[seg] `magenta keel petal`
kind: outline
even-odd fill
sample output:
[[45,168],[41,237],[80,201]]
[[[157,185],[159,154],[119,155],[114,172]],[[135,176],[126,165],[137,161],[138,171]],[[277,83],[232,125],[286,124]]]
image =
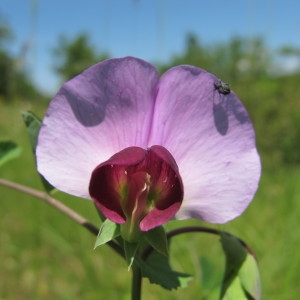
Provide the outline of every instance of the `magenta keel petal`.
[[180,207],[183,197],[183,189],[181,179],[179,175],[177,165],[169,152],[161,146],[154,146],[147,150],[136,147],[130,147],[123,150],[113,156],[108,160],[100,165],[93,171],[89,188],[90,194],[95,203],[105,216],[112,221],[121,224],[128,222],[134,224],[140,224],[140,229],[144,231],[149,230],[165,223],[175,215]]

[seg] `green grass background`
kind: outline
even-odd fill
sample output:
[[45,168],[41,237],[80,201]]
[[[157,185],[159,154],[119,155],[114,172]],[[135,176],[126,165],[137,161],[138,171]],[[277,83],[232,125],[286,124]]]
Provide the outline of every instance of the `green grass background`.
[[[50,206],[40,200],[10,189],[0,186],[0,300],[9,299],[90,299],[130,299],[130,284],[131,274],[127,272],[127,267],[120,257],[106,246],[92,250],[96,237]],[[298,299],[300,292],[300,250],[300,208],[299,204],[300,188],[300,168],[279,166],[271,171],[263,171],[260,187],[253,201],[245,213],[237,219],[223,226],[206,224],[196,220],[172,223],[168,227],[173,228],[185,225],[204,225],[229,231],[243,239],[251,246],[257,255],[261,272],[263,299]],[[147,279],[143,280],[143,299],[217,299],[216,289],[220,284],[224,268],[224,259],[219,241],[216,237],[203,234],[190,234],[173,239],[171,247],[172,265],[174,269],[195,275],[188,288],[181,288],[176,291],[166,291],[158,286],[149,284]],[[4,165],[0,170],[0,177],[39,189],[43,188],[36,172],[34,160],[21,116],[21,111],[32,110],[42,117],[46,109],[46,105],[16,102],[9,105],[0,104],[0,140],[12,140],[18,143],[23,149],[21,157]],[[58,193],[56,197],[94,223],[101,225],[91,202]]]

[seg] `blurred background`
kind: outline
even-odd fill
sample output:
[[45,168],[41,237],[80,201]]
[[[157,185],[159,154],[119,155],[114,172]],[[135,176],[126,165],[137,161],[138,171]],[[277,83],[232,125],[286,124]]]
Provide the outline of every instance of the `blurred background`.
[[[23,148],[22,156],[0,168],[0,176],[38,189],[42,189],[21,115],[22,111],[33,110],[40,118],[44,115],[47,105],[58,89],[61,83],[79,73],[90,65],[110,57],[135,56],[154,63],[161,73],[174,65],[183,64],[196,65],[213,73],[227,83],[239,96],[248,110],[256,130],[258,148],[262,158],[263,172],[260,187],[254,200],[246,212],[239,218],[225,225],[210,225],[216,228],[227,230],[245,240],[257,254],[262,276],[263,299],[297,299],[300,292],[299,280],[300,262],[300,205],[300,167],[300,37],[300,3],[292,0],[203,1],[191,0],[90,0],[86,1],[30,0],[0,0],[0,140],[13,140]],[[0,299],[130,299],[130,279],[125,263],[104,246],[93,251],[95,238],[61,214],[40,201],[0,186]],[[217,299],[217,289],[221,282],[224,266],[220,244],[215,237],[195,235],[176,238],[172,244],[172,264],[176,270],[196,275],[188,289],[168,292],[144,280],[144,299]],[[92,203],[58,193],[56,197],[98,225],[100,224]],[[209,225],[191,220],[176,225],[170,224],[170,229],[185,224]]]

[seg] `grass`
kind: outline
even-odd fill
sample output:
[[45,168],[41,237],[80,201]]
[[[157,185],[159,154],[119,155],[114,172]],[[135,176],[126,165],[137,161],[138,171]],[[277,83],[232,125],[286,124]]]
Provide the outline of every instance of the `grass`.
[[[4,187],[0,186],[0,299],[67,299],[130,299],[130,275],[124,262],[105,245],[93,250],[95,237],[59,212],[41,201]],[[199,221],[191,220],[168,225],[169,229],[184,225],[206,225],[229,231],[245,240],[257,254],[261,271],[263,299],[297,299],[300,292],[299,280],[300,252],[300,228],[299,224],[300,210],[299,202],[300,190],[300,170],[296,168],[285,168],[278,166],[276,172],[264,172],[258,193],[247,211],[239,218],[227,224],[220,226],[205,224]],[[200,234],[190,234],[173,239],[171,248],[172,264],[176,270],[196,275],[188,288],[169,292],[144,280],[143,285],[144,299],[217,299],[213,290],[220,284],[224,263],[220,245],[216,237]],[[42,117],[46,108],[43,104],[14,103],[10,105],[0,104],[0,140],[12,139],[23,147],[23,152],[21,157],[3,166],[0,170],[0,176],[38,189],[42,189],[21,117],[21,111],[32,110]],[[100,225],[97,215],[91,202],[58,193],[56,197],[96,224]]]

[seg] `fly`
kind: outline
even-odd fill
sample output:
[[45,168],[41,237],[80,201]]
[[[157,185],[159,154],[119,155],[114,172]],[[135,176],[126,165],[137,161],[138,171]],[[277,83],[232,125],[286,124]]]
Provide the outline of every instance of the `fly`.
[[219,81],[215,81],[214,84],[215,89],[217,89],[219,93],[224,94],[225,94],[225,95],[230,93],[230,89],[229,84],[225,83],[220,80]]

